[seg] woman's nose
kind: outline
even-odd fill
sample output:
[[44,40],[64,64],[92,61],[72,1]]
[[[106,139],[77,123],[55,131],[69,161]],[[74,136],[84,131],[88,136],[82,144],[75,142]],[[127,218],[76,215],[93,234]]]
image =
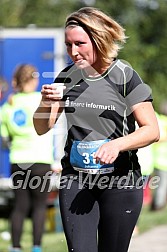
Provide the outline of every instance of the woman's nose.
[[78,53],[77,47],[78,46],[74,45],[72,47],[72,56],[76,56]]

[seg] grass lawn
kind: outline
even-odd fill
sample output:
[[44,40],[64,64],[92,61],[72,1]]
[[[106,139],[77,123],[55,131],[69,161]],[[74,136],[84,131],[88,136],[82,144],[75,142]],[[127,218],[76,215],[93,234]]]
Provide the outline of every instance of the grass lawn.
[[167,205],[164,209],[157,211],[150,211],[148,207],[145,207],[143,208],[138,222],[139,232],[142,233],[158,225],[160,225],[167,224]]
[[[167,224],[167,207],[160,211],[156,211],[156,212],[149,211],[148,207],[144,207],[142,210],[140,217],[138,222],[139,232],[142,233],[158,225],[165,224]],[[67,252],[67,250],[65,238],[63,233],[57,233],[49,230],[47,220],[46,222],[46,230],[43,237],[43,251],[46,252]],[[27,252],[31,252],[32,238],[31,232],[32,233],[31,223],[30,219],[25,221],[24,232],[22,238],[22,245],[24,250],[22,251]],[[9,231],[9,224],[7,220],[1,219],[0,220],[0,252],[8,252],[8,248],[10,247],[10,239],[5,240],[3,236],[5,232]]]

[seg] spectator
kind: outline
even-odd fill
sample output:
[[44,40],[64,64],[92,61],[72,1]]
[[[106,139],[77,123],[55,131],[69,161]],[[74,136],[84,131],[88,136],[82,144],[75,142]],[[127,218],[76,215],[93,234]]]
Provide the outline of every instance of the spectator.
[[160,130],[160,136],[161,134],[160,141],[157,143],[153,144],[153,157],[154,169],[153,176],[158,176],[159,178],[159,182],[157,187],[153,190],[152,197],[151,210],[155,211],[156,210],[160,210],[166,206],[167,202],[167,103],[165,102],[160,106],[160,110],[161,114],[157,114],[158,121]]
[[34,130],[32,117],[35,110],[38,105],[40,98],[40,93],[36,91],[38,84],[38,73],[35,66],[28,64],[22,64],[15,69],[12,82],[14,93],[9,96],[7,102],[2,107],[2,136],[4,145],[9,148],[9,155],[11,166],[11,177],[13,181],[13,186],[15,198],[15,205],[11,215],[11,229],[12,245],[11,252],[18,252],[22,251],[21,244],[21,238],[24,220],[29,213],[31,212],[33,227],[33,245],[32,252],[42,252],[41,244],[42,236],[44,229],[46,211],[50,176],[51,174],[51,165],[53,162],[53,131],[50,132],[41,137],[38,136]]

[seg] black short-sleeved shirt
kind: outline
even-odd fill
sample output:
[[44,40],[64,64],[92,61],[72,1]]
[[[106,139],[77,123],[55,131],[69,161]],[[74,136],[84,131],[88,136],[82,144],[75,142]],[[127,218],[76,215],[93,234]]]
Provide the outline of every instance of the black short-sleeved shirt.
[[[102,75],[95,78],[87,77],[84,71],[80,69],[77,69],[75,65],[68,66],[63,70],[55,80],[56,83],[62,82],[66,85],[66,89],[64,93],[63,99],[65,106],[65,112],[67,120],[68,130],[67,141],[65,147],[65,155],[62,160],[63,174],[76,174],[80,171],[84,171],[87,173],[95,174],[100,173],[100,177],[105,175],[122,177],[131,174],[131,181],[135,182],[141,176],[140,167],[136,153],[136,150],[121,152],[113,165],[108,166],[98,167],[94,162],[92,153],[96,151],[99,145],[97,145],[129,134],[135,131],[135,120],[133,115],[132,106],[143,101],[152,101],[150,89],[141,79],[134,69],[126,63],[120,60],[115,60],[109,69]],[[81,162],[84,166],[83,169]]]

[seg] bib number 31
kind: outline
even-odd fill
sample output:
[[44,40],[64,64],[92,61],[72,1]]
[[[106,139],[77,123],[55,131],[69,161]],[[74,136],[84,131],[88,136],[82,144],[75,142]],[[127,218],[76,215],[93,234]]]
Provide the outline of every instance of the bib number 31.
[[91,162],[92,159],[93,164],[96,164],[96,159],[94,158],[95,152],[94,152],[91,154],[85,152],[85,153],[82,154],[83,158],[84,156],[83,163],[86,164],[90,164]]
[[93,173],[104,173],[111,172],[114,170],[114,166],[113,164],[101,165],[100,163],[96,163],[96,158],[95,160],[94,156],[99,147],[103,144],[110,141],[109,139],[105,139],[105,140],[92,141],[88,142],[84,141],[74,141],[71,149],[70,158],[70,162],[74,169],[79,170],[84,172]]

